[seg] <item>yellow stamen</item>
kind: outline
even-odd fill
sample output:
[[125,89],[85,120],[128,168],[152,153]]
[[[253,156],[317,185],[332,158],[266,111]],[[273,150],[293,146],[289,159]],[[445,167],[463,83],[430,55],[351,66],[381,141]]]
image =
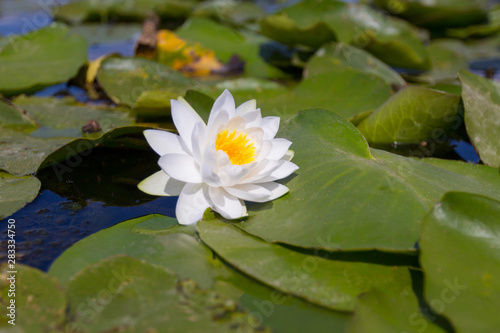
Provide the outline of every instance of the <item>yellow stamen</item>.
[[215,145],[216,150],[221,150],[225,152],[228,156],[232,164],[241,165],[249,163],[255,161],[256,150],[253,142],[249,139],[247,139],[247,135],[242,133],[235,130],[230,134],[227,129],[217,134]]

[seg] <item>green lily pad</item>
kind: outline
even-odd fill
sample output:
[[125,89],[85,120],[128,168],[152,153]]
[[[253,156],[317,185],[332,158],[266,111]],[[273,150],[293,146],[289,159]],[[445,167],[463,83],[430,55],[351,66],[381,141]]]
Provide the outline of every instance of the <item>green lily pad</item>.
[[456,79],[460,70],[469,68],[469,62],[467,57],[463,54],[452,48],[448,48],[446,41],[440,44],[439,40],[434,40],[428,48],[428,52],[432,66],[432,70],[422,75],[434,81],[451,80]]
[[232,225],[219,221],[202,221],[197,224],[197,229],[203,241],[226,261],[248,275],[276,289],[286,293],[296,295],[309,301],[335,310],[350,311],[354,309],[358,295],[376,286],[388,289],[398,289],[409,283],[407,268],[398,268],[366,263],[337,261],[325,259],[319,256],[311,256],[294,251],[275,244],[270,244],[246,233]]
[[60,24],[54,24],[22,36],[12,37],[9,43],[0,48],[0,93],[6,95],[13,95],[18,93],[35,91],[47,86],[69,80],[77,74],[79,69],[87,61],[87,43],[81,35],[70,34],[70,30],[67,26]]
[[[0,168],[15,175],[33,174],[46,157],[66,144],[78,138],[85,137],[91,139],[98,139],[102,136],[102,132],[86,134],[82,133],[82,127],[89,121],[94,120],[99,123],[104,132],[114,128],[134,124],[133,120],[126,112],[115,110],[84,106],[76,102],[71,98],[60,99],[52,98],[26,97],[22,96],[13,101],[16,105],[24,110],[41,126],[34,131],[28,132],[15,130],[11,128],[2,128],[0,135]],[[74,154],[93,147],[87,145]],[[68,158],[72,156],[65,154]]]
[[[73,276],[85,266],[96,263],[101,260],[117,254],[125,254],[140,259],[146,260],[150,263],[162,266],[174,272],[182,279],[190,278],[194,280],[203,288],[211,287],[218,272],[210,263],[213,259],[210,252],[194,238],[186,234],[171,232],[167,234],[155,233],[143,233],[137,225],[150,220],[155,220],[166,229],[170,226],[169,218],[159,215],[150,215],[123,222],[113,227],[101,231],[76,243],[64,252],[51,266],[49,273],[59,279],[62,285],[66,285]],[[107,244],[105,248],[96,244]]]
[[[101,260],[112,256],[126,254],[166,268],[175,273],[182,279],[193,279],[203,288],[212,288],[234,300],[238,300],[252,311],[244,320],[256,324],[264,324],[276,329],[280,328],[287,332],[294,332],[302,325],[313,327],[323,327],[329,325],[340,330],[346,325],[350,315],[325,309],[290,295],[284,295],[236,271],[229,269],[213,256],[212,252],[201,243],[191,237],[194,233],[192,226],[179,226],[173,218],[157,215],[148,216],[123,222],[113,227],[99,232],[75,244],[58,258],[51,267],[49,273],[59,278],[63,285],[71,285],[70,278],[80,279],[82,286],[89,280],[79,276],[79,271],[85,271]],[[105,251],[95,249],[96,244],[103,241],[107,244]],[[88,288],[97,288],[90,284]]]
[[204,47],[213,50],[218,59],[225,63],[227,63],[233,55],[237,54],[245,63],[244,72],[246,76],[265,78],[284,78],[289,76],[277,68],[265,62],[260,54],[261,46],[270,40],[252,32],[240,32],[209,19],[203,18],[192,17],[176,30],[176,33],[179,37],[192,43],[198,43]]
[[500,132],[500,84],[485,78],[476,75],[466,71],[462,71],[459,75],[462,85],[462,96],[465,108],[465,122],[468,134],[482,161],[487,165],[495,167],[500,167],[500,148],[499,144]]
[[0,219],[3,219],[11,215],[35,199],[38,194],[41,184],[37,178],[30,176],[17,177],[0,171]]
[[496,169],[483,166],[472,176],[468,176],[469,168],[456,166],[456,171],[374,149],[370,150],[361,133],[350,123],[333,112],[324,110],[304,110],[298,116],[283,123],[279,137],[285,137],[293,142],[291,148],[295,153],[293,162],[301,168],[286,183],[290,193],[276,201],[248,206],[249,216],[246,221],[234,224],[246,231],[267,241],[291,244],[302,247],[335,250],[353,250],[378,249],[388,251],[412,251],[419,236],[419,222],[426,212],[449,190],[459,190],[488,195],[500,199],[500,178]]
[[256,331],[271,332],[263,327],[253,327],[243,320],[247,314],[240,308],[236,302],[223,296],[212,290],[200,290],[193,281],[178,282],[176,276],[162,267],[153,265],[133,258],[121,256],[105,260],[82,270],[68,285],[68,294],[71,316],[76,319],[67,326],[86,332],[98,332],[118,330],[128,332],[146,332],[150,331],[189,332],[252,332]]
[[[426,69],[429,65],[426,51],[421,41],[418,30],[406,22],[398,19],[389,17],[367,6],[359,4],[346,4],[342,2],[331,0],[316,1],[312,0],[306,0],[286,8],[276,14],[267,17],[261,21],[261,33],[280,42],[291,44],[291,42],[317,47],[326,42],[334,40],[331,36],[336,36],[337,41],[351,44],[357,47],[363,48],[391,66],[418,69]],[[330,37],[325,33],[320,34],[316,30],[320,27],[323,32],[323,25],[331,29]],[[305,33],[295,34],[293,38],[288,37],[291,33],[300,32],[301,30]],[[315,33],[319,34],[314,38],[310,37]]]
[[396,1],[388,0],[374,0],[375,4],[390,12],[391,14],[400,16],[417,25],[429,28],[437,28],[464,27],[476,23],[480,23],[486,19],[486,6],[489,0],[442,0],[438,1],[414,0],[400,0]]
[[9,127],[19,129],[36,129],[37,126],[34,120],[23,110],[0,100],[0,126],[5,128]]
[[434,311],[448,317],[457,332],[493,332],[500,326],[500,319],[497,314],[500,306],[500,283],[496,277],[500,275],[500,259],[498,248],[500,241],[500,202],[487,197],[465,193],[446,193],[441,201],[425,218],[422,224],[420,245],[421,249],[420,261],[425,273],[425,297]]
[[488,10],[488,22],[485,24],[473,25],[463,28],[447,29],[446,34],[451,37],[464,39],[474,37],[483,37],[487,36],[492,35],[500,31],[500,5],[496,5]]
[[381,61],[366,51],[344,43],[331,43],[320,48],[308,62],[304,72],[304,77],[306,78],[332,71],[333,73],[340,68],[354,68],[364,72],[378,76],[383,79],[386,83],[399,86],[403,86],[407,83],[398,73]]
[[403,290],[391,291],[377,289],[371,290],[359,297],[358,304],[347,332],[352,333],[387,332],[414,332],[443,333],[447,331],[428,320],[419,309],[419,305],[410,283]]
[[125,2],[121,0],[108,0],[104,2],[96,2],[92,0],[79,0],[70,2],[56,8],[54,14],[56,18],[73,24],[77,24],[86,21],[120,21],[129,22],[130,20],[137,21],[141,21],[148,16],[152,11],[164,19],[170,19],[183,18],[187,17],[196,4],[200,1],[196,0],[133,0]]
[[[0,287],[1,291],[0,302],[4,310],[4,318],[0,324],[0,330],[3,332],[28,332],[39,333],[53,331],[57,330],[63,323],[65,317],[66,307],[66,299],[63,291],[55,279],[36,269],[20,264],[16,264],[16,273],[8,273],[13,270],[8,268],[7,264],[3,264],[0,268],[0,272],[1,282]],[[11,311],[5,308],[11,305],[11,300],[15,300],[15,320],[14,320],[15,326],[8,323],[9,320],[13,319],[6,315]],[[6,280],[13,275],[15,275],[15,280]],[[14,284],[14,291],[10,291],[11,287],[10,282]]]
[[[97,80],[108,96],[116,103],[133,107],[138,103],[138,109],[145,108],[150,108],[162,110],[170,110],[170,98],[182,95],[190,88],[196,87],[196,83],[174,70],[157,62],[141,58],[124,58],[112,57],[103,61],[97,75]],[[153,96],[165,96],[162,103],[154,103],[151,108],[151,101]],[[156,97],[155,102],[159,101]]]
[[324,43],[337,40],[335,33],[321,17],[326,13],[336,11],[343,7],[342,3],[335,1],[302,1],[294,5],[285,8],[276,14],[268,16],[259,22],[262,34],[272,39],[288,45],[303,45],[318,48]]
[[418,143],[427,139],[436,138],[442,139],[451,129],[456,129],[457,119],[461,119],[462,107],[460,97],[454,94],[450,94],[445,92],[417,86],[406,86],[359,124],[358,128],[368,141],[372,143]]
[[216,0],[202,1],[195,7],[191,15],[194,16],[206,17],[223,22],[228,22],[236,26],[244,26],[248,24],[253,23],[264,16],[265,16],[265,12],[260,6],[253,2],[237,1]]

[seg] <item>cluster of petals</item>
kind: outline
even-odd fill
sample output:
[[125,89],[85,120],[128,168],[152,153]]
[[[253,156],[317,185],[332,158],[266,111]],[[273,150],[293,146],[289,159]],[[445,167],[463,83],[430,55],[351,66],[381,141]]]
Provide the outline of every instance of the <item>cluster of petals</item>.
[[242,104],[236,108],[234,98],[227,89],[214,103],[207,124],[184,99],[171,100],[171,114],[179,135],[170,132],[158,130],[147,130],[143,133],[153,150],[161,156],[158,163],[162,169],[138,184],[141,190],[152,195],[179,196],[176,208],[176,216],[180,224],[192,224],[202,219],[205,209],[210,208],[228,219],[235,219],[248,215],[244,201],[264,202],[276,199],[288,192],[287,186],[274,182],[291,174],[299,168],[290,161],[293,155],[289,149],[291,141],[281,138],[275,138],[280,122],[280,117],[262,117],[260,109],[256,109],[256,100],[251,100]]

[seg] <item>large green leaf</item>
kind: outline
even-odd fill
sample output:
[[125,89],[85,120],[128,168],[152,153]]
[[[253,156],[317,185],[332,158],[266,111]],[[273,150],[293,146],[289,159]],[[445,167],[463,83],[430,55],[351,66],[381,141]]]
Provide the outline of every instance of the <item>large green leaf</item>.
[[0,126],[5,128],[9,127],[13,128],[32,129],[36,129],[36,124],[34,120],[23,110],[14,106],[9,103],[0,100]]
[[462,106],[460,96],[432,89],[416,86],[406,86],[359,124],[358,128],[368,141],[372,143],[418,143],[427,139],[442,139],[451,129],[456,129],[457,119],[461,119]]
[[465,108],[465,122],[468,134],[482,161],[486,164],[495,167],[500,167],[500,148],[499,144],[500,132],[500,84],[482,77],[478,76],[466,71],[462,71],[459,75],[462,85],[462,96]]
[[[7,263],[0,267],[0,275],[1,279],[0,288],[1,292],[0,301],[4,310],[4,318],[0,323],[0,330],[3,332],[24,332],[35,333],[52,332],[58,329],[63,323],[65,317],[66,307],[66,299],[63,291],[55,279],[36,269],[20,264],[16,264],[15,273],[8,273],[13,270],[8,268]],[[11,305],[11,300],[15,300],[14,318],[6,316],[10,311],[7,307]],[[7,321],[15,318],[15,326],[8,323]],[[6,280],[13,275],[14,275],[14,280]]]
[[[253,312],[244,319],[255,324],[263,323],[281,332],[301,332],[300,327],[333,328],[343,330],[349,318],[348,314],[336,312],[319,307],[290,295],[284,295],[236,271],[229,269],[213,256],[212,252],[192,237],[196,231],[189,226],[179,226],[175,219],[157,215],[151,215],[145,217],[123,222],[116,226],[99,232],[75,244],[58,258],[52,266],[49,273],[58,277],[64,286],[81,270],[85,271],[89,265],[97,264],[100,260],[116,255],[126,254],[166,268],[175,273],[182,279],[193,279],[204,288],[212,287],[225,295],[241,302]],[[100,241],[107,243],[106,249],[96,247]],[[89,279],[79,278],[83,286]],[[98,289],[92,283],[87,287]]]
[[[50,274],[57,277],[66,286],[70,278],[87,265],[96,263],[101,260],[117,254],[125,254],[139,259],[143,259],[153,264],[160,265],[174,272],[182,279],[191,278],[204,288],[210,287],[218,273],[216,269],[210,264],[211,253],[194,238],[184,233],[169,233],[165,235],[134,230],[134,226],[152,219],[158,219],[158,223],[163,224],[166,230],[169,226],[169,218],[157,215],[149,215],[144,217],[133,219],[119,224],[111,228],[105,229],[76,243],[54,262],[49,270]],[[98,244],[107,244],[105,248]]]
[[176,30],[176,34],[181,38],[193,43],[198,43],[206,48],[214,51],[218,59],[226,63],[235,53],[246,63],[244,68],[246,76],[258,77],[283,78],[288,76],[277,68],[267,63],[260,53],[262,45],[270,41],[266,38],[251,32],[240,32],[209,19],[192,17]]
[[225,260],[248,275],[268,285],[286,293],[299,296],[311,302],[337,310],[349,311],[354,309],[356,302],[356,297],[376,286],[383,288],[399,290],[409,283],[409,276],[407,268],[398,268],[373,264],[328,260],[319,256],[313,256],[300,253],[275,244],[270,244],[250,235],[231,225],[217,220],[198,222],[197,229],[201,238],[204,242]]
[[360,296],[357,307],[354,314],[347,332],[352,333],[393,332],[419,333],[424,331],[430,333],[444,333],[446,331],[433,323],[420,312],[417,298],[413,292],[411,284],[407,284],[403,290],[386,290],[374,289]]
[[304,77],[309,77],[322,74],[328,72],[334,72],[340,68],[354,68],[380,77],[387,83],[402,86],[406,83],[401,76],[386,64],[362,49],[357,48],[348,44],[342,43],[332,43],[322,47],[316,52],[314,56],[310,58],[304,72]]
[[420,261],[425,273],[425,295],[430,305],[436,312],[448,317],[457,332],[495,332],[500,325],[500,319],[497,312],[500,307],[500,281],[496,277],[500,276],[500,257],[498,249],[500,242],[500,202],[483,196],[455,192],[446,194],[438,205],[427,215],[422,224],[420,244],[421,248],[421,254]]
[[[168,67],[156,62],[142,58],[122,58],[112,57],[103,61],[97,75],[97,80],[107,94],[115,103],[122,104],[133,107],[140,102],[138,108],[157,109],[157,114],[170,115],[170,99],[183,95],[188,89],[197,86],[194,81],[184,76],[180,73]],[[158,104],[158,98],[155,97],[157,102],[151,106],[151,100],[152,96],[163,96],[164,98]]]
[[22,36],[12,37],[9,43],[0,48],[0,94],[11,95],[23,92],[34,91],[49,85],[66,81],[75,76],[82,65],[87,61],[87,45],[85,40],[82,36],[70,34],[70,30],[66,25],[54,24]]
[[466,56],[457,50],[449,47],[446,39],[442,42],[435,40],[429,45],[428,50],[432,67],[430,71],[422,75],[423,77],[432,81],[448,80],[452,80],[456,79],[460,70],[469,68],[469,62]]
[[370,151],[364,138],[354,126],[333,112],[322,110],[307,110],[282,125],[282,131],[278,135],[293,141],[291,148],[296,152],[293,161],[301,168],[286,182],[290,191],[286,196],[272,202],[249,206],[249,219],[236,225],[250,233],[271,242],[280,242],[306,247],[334,250],[377,249],[392,251],[411,251],[418,238],[419,222],[423,216],[448,190],[461,190],[488,195],[500,199],[500,177],[496,169],[483,166],[477,168],[473,176],[469,176],[467,167],[457,167],[455,171],[374,149]]
[[191,281],[178,283],[176,276],[161,267],[128,257],[121,256],[101,261],[95,265],[84,268],[68,285],[68,299],[70,307],[70,316],[76,319],[69,325],[72,329],[78,329],[84,332],[98,332],[116,330],[124,332],[146,332],[150,331],[167,332],[252,332],[256,331],[269,332],[262,327],[252,328],[251,323],[244,321],[247,315],[236,302],[212,290],[201,290]]
[[438,1],[416,0],[400,0],[396,1],[388,0],[374,0],[374,3],[389,11],[391,14],[398,15],[417,25],[432,28],[463,27],[475,23],[481,23],[486,17],[486,5],[489,0],[442,0]]
[[[101,108],[84,106],[76,102],[71,98],[60,99],[52,98],[26,97],[22,96],[13,101],[16,105],[24,110],[37,122],[40,127],[34,131],[29,132],[21,131],[10,128],[2,128],[0,135],[0,168],[16,175],[24,175],[34,173],[45,158],[65,144],[82,137],[98,140],[106,131],[114,128],[134,124],[133,120],[126,112]],[[82,127],[90,120],[98,121],[103,131],[88,134],[82,133]],[[72,155],[84,150],[83,148],[90,149],[93,145],[87,145]],[[67,153],[64,159],[73,156]],[[132,132],[128,129],[127,133]]]
[[79,0],[70,2],[58,7],[54,12],[56,18],[73,23],[80,23],[84,21],[98,21],[119,20],[127,22],[131,20],[141,21],[147,17],[151,12],[155,12],[164,19],[183,18],[187,16],[195,5],[200,1],[196,0],[129,0],[125,2],[121,0],[107,0],[103,1],[83,0]]
[[27,176],[17,177],[0,171],[0,220],[11,215],[35,199],[38,194],[41,184],[39,180],[32,176]]
[[[389,17],[367,6],[359,4],[347,4],[332,0],[304,0],[262,20],[261,25],[262,33],[281,42],[288,43],[293,42],[317,47],[326,41],[332,41],[332,35],[336,37],[338,41],[347,43],[365,49],[390,65],[398,67],[422,69],[429,67],[426,51],[420,39],[418,31],[405,21]],[[324,33],[309,41],[311,34],[315,34],[318,26],[322,27],[321,23],[330,28],[332,33],[330,36]],[[293,40],[286,36],[296,32],[305,32],[295,34]],[[324,40],[316,39],[325,36]]]

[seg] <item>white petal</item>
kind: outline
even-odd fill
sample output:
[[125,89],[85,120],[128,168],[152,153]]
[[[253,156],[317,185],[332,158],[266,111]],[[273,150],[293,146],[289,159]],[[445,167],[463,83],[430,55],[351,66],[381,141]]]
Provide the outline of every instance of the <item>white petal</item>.
[[178,196],[183,188],[185,183],[172,178],[166,174],[163,170],[161,170],[148,177],[138,184],[138,188],[142,191],[146,193],[151,195],[164,196]]
[[191,143],[192,133],[197,123],[201,123],[203,127],[205,125],[201,117],[191,107],[187,107],[184,103],[176,100],[171,100],[171,112],[172,118],[178,132],[184,143],[188,148],[191,153],[192,147]]
[[209,165],[205,163],[201,166],[201,170],[202,182],[209,185],[210,186],[221,186],[222,182],[220,178],[215,172]]
[[243,115],[247,113],[248,112],[255,111],[256,109],[256,101],[257,100],[253,99],[251,100],[250,100],[241,104],[236,110],[236,114],[239,115]]
[[244,184],[249,183],[258,182],[258,180],[271,174],[273,170],[280,166],[282,162],[273,160],[264,159],[251,168],[249,172],[245,177],[241,179],[239,183]]
[[210,203],[207,199],[207,190],[205,186],[201,184],[186,184],[180,194],[179,199],[177,203],[176,210],[176,216],[179,223],[184,225],[193,224],[197,222],[202,219],[205,210],[210,207]]
[[148,143],[156,153],[160,155],[160,156],[171,153],[180,154],[186,154],[185,150],[182,146],[178,135],[166,131],[158,130],[145,130],[144,135]]
[[202,161],[203,152],[204,148],[205,137],[205,133],[206,127],[201,123],[197,123],[194,128],[191,136],[192,152],[194,159],[199,165]]
[[280,197],[288,192],[288,188],[282,184],[271,182],[266,183],[254,184],[244,184],[236,185],[230,188],[225,188],[227,192],[239,198],[247,201],[260,202],[265,202],[273,200]]
[[177,154],[168,154],[161,157],[158,163],[162,169],[164,171],[171,177],[177,180],[188,183],[201,183],[202,180],[199,168],[192,156]]
[[261,127],[263,128],[264,132],[264,140],[269,140],[273,139],[278,131],[280,122],[280,118],[278,117],[266,117],[261,119]]
[[237,198],[232,195],[228,193],[222,188],[218,188],[210,187],[208,193],[209,191],[209,196],[214,209],[226,219],[235,219],[240,218],[246,215],[246,208],[243,202]]
[[223,110],[227,111],[230,119],[235,115],[235,102],[233,97],[230,92],[226,89],[217,99],[214,104],[211,110],[208,122],[208,126],[211,127],[214,120],[217,116],[220,111]]
[[216,135],[229,120],[229,115],[227,111],[223,110],[222,110],[216,114],[212,119],[207,126],[207,135],[205,139],[205,143],[208,143],[211,139],[215,140]]
[[283,156],[287,153],[288,149],[292,143],[292,142],[286,139],[282,138],[278,138],[271,141],[273,146],[272,149],[268,155],[267,154],[267,159],[273,160],[277,160],[282,159]]
[[241,116],[245,120],[247,128],[252,127],[261,127],[261,123],[262,119],[260,108],[256,110],[252,111],[246,113]]
[[262,186],[255,184],[240,184],[230,187],[226,187],[225,190],[230,194],[234,196],[243,200],[258,202],[264,202],[268,201],[272,194],[272,192]]
[[273,145],[271,141],[263,141],[256,151],[257,155],[255,159],[256,159],[257,162],[259,162],[266,158],[272,149],[273,147]]
[[220,186],[231,186],[239,183],[241,179],[245,177],[253,167],[254,163],[247,164],[243,165],[233,165],[230,161],[228,155],[224,151],[220,150],[217,153],[217,157],[218,167],[216,172],[220,180]]
[[269,182],[275,181],[287,177],[297,170],[299,169],[299,167],[293,163],[285,160],[280,160],[280,166],[279,166],[275,169],[268,175],[264,177],[263,177],[256,181],[252,181],[252,183]]

